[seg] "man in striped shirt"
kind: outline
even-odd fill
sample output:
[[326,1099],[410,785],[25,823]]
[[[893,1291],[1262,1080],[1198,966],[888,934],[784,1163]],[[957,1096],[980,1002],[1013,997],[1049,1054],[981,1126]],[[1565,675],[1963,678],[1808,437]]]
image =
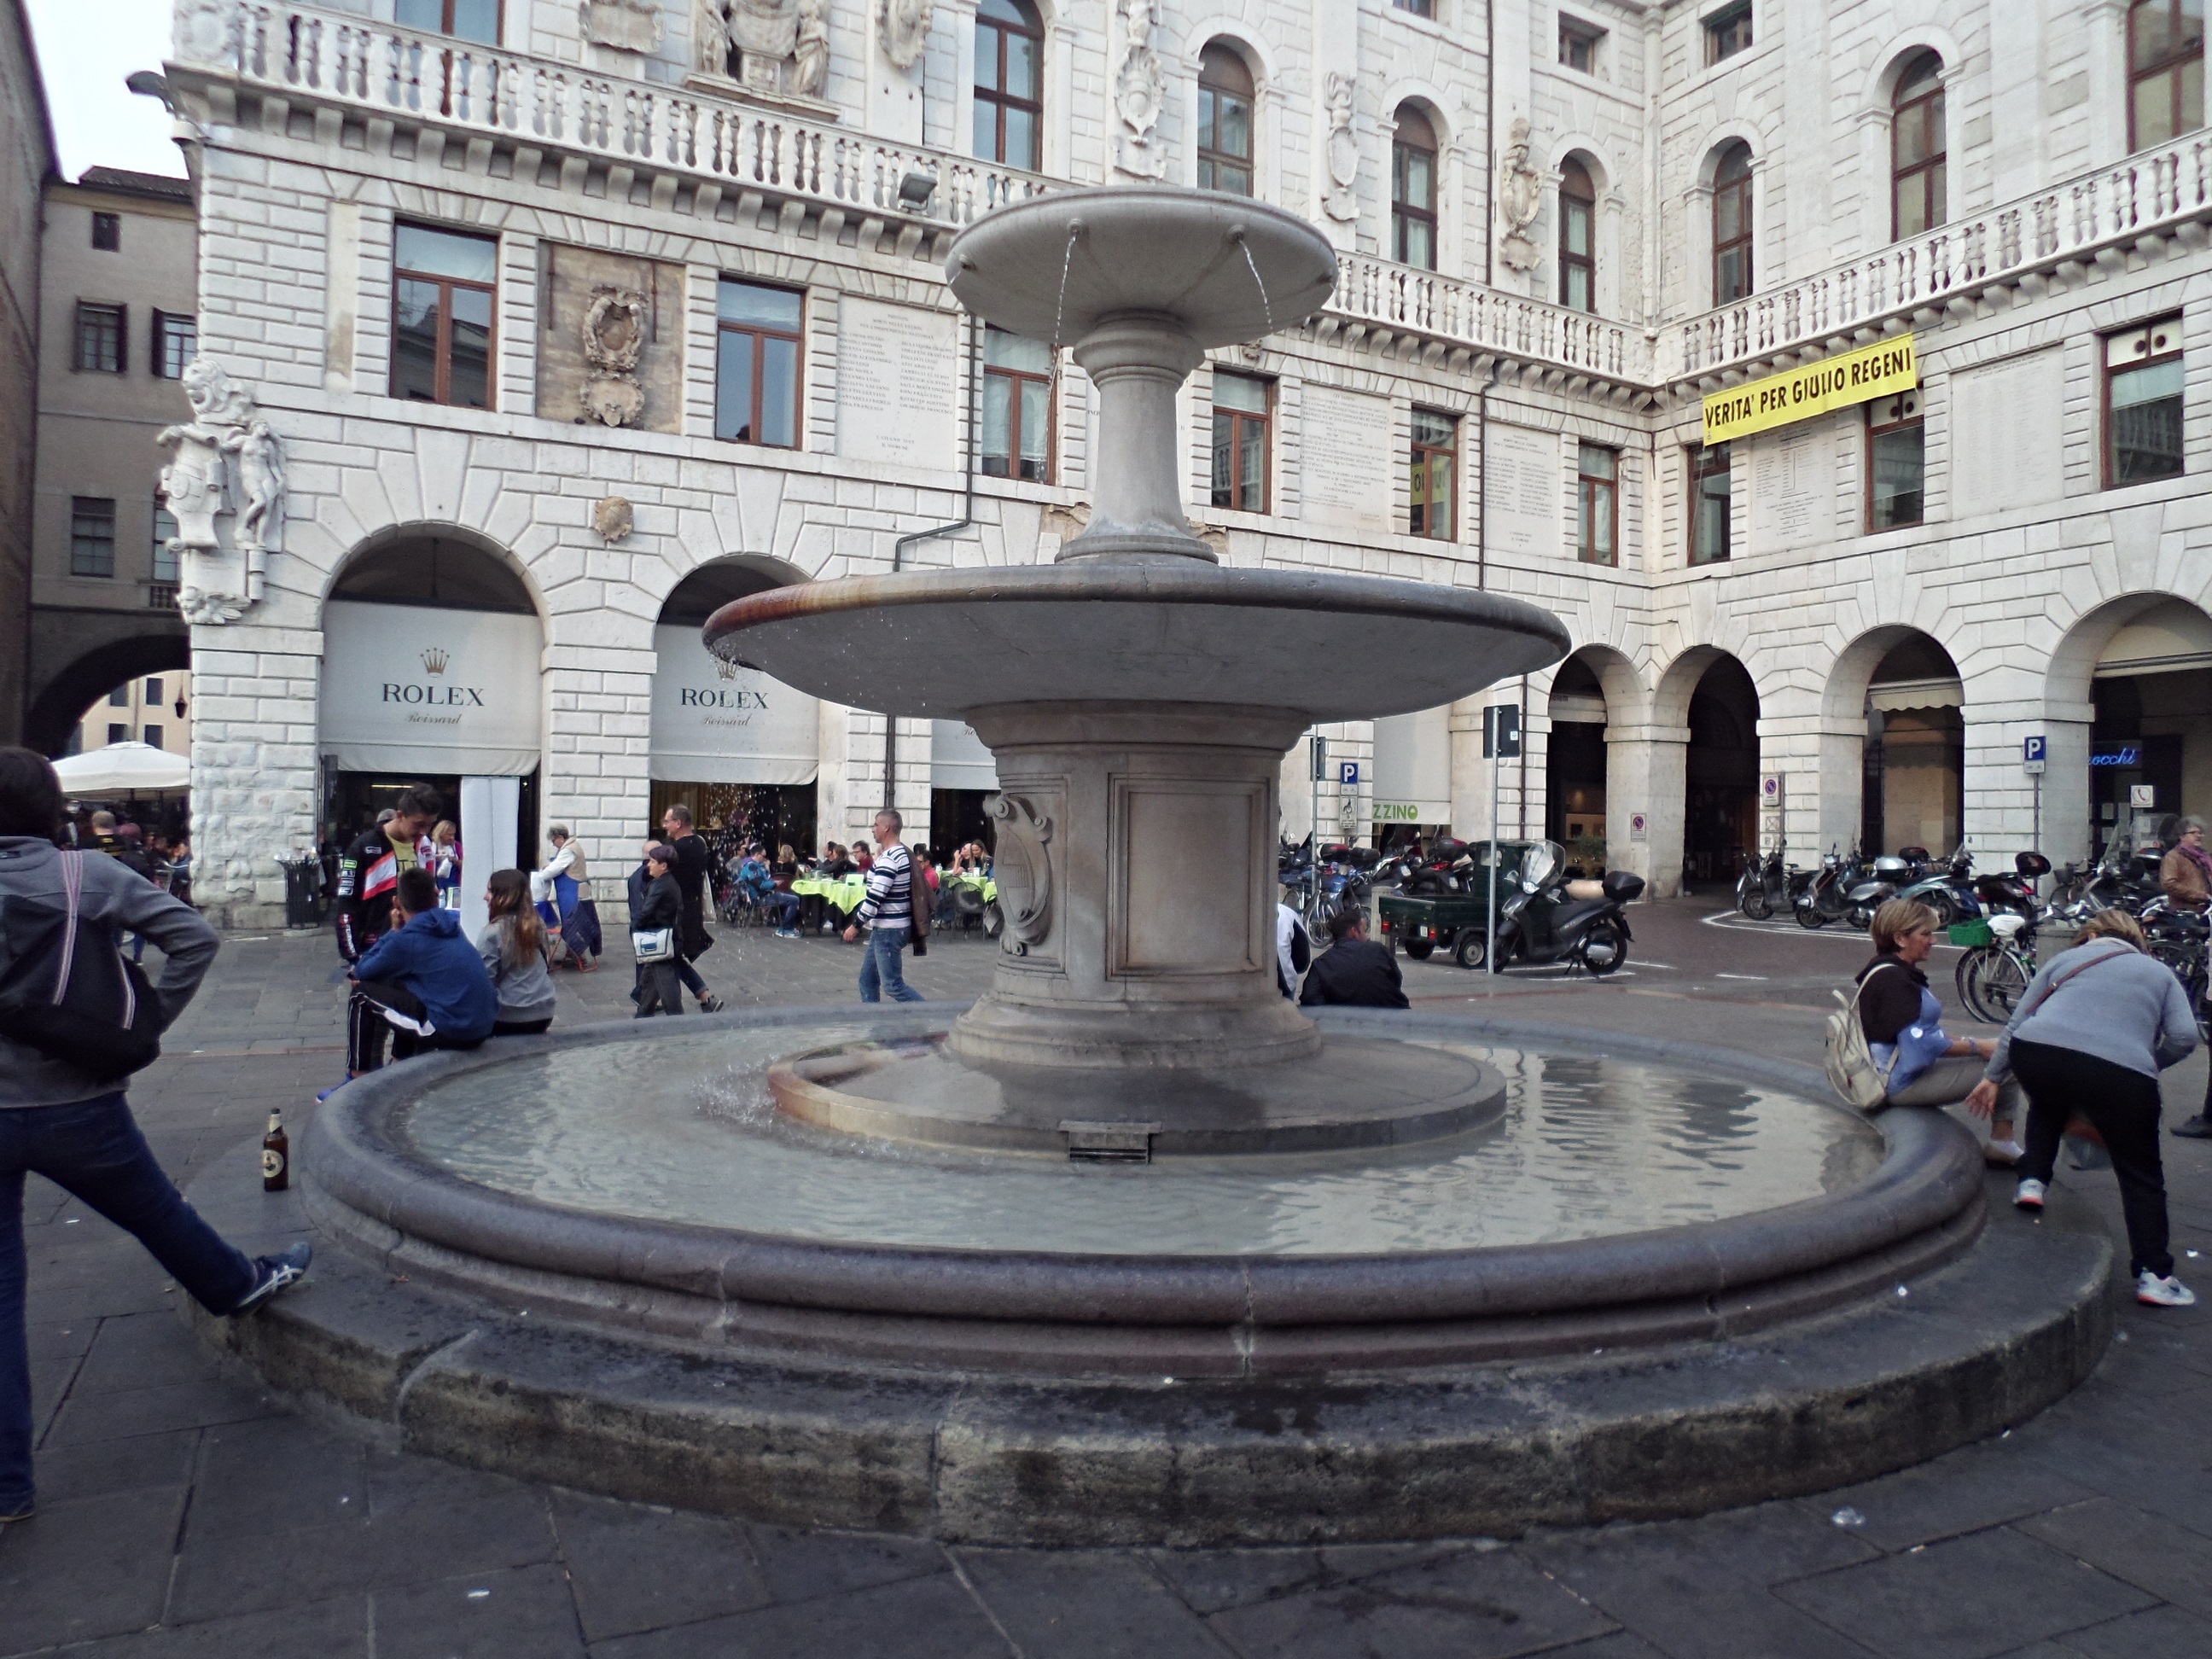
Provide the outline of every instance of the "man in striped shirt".
[[849,943],[857,939],[861,926],[870,928],[870,939],[858,981],[863,1004],[879,1003],[885,990],[897,1002],[921,1001],[924,997],[903,981],[901,956],[912,924],[914,875],[910,854],[902,841],[902,818],[896,811],[887,809],[875,815],[874,830],[878,845],[883,848],[867,874],[866,896],[842,937]]

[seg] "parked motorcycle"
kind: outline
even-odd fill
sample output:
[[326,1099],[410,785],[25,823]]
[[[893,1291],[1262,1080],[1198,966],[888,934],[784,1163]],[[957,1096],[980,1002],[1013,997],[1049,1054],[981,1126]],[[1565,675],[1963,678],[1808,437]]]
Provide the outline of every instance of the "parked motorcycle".
[[1900,890],[1898,896],[1927,904],[1936,913],[1939,931],[1962,921],[1978,918],[1984,913],[1972,876],[1972,859],[1963,843],[1923,880]]
[[1850,892],[1866,878],[1867,871],[1856,848],[1846,859],[1832,850],[1823,857],[1821,868],[1793,897],[1793,916],[1800,927],[1815,930],[1849,915],[1852,908]]
[[1771,917],[1777,908],[1792,908],[1795,891],[1804,884],[1800,878],[1805,873],[1783,863],[1783,848],[1779,845],[1763,860],[1748,860],[1737,884],[1738,911],[1751,920],[1764,921]]
[[[1496,963],[1489,964],[1492,972],[1516,961],[1534,965],[1567,961],[1598,977],[1610,975],[1626,963],[1632,935],[1624,907],[1644,890],[1644,879],[1628,872],[1611,871],[1598,883],[1599,896],[1575,896],[1568,890],[1592,884],[1565,879],[1565,851],[1555,842],[1546,841],[1532,845],[1522,857],[1514,892],[1501,896],[1496,929]],[[1460,935],[1455,957],[1466,968],[1485,967],[1488,940],[1482,931],[1469,929]]]

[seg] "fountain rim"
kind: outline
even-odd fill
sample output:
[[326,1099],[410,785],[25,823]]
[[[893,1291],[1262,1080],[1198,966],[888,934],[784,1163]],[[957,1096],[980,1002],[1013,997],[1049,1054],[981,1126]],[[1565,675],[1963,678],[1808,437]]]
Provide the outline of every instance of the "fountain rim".
[[[1882,1163],[1858,1182],[1833,1193],[1711,1222],[1559,1243],[1386,1254],[1142,1256],[848,1243],[802,1238],[580,1209],[540,1201],[474,1182],[418,1156],[396,1132],[395,1119],[427,1085],[579,1045],[652,1040],[658,1033],[628,1021],[582,1026],[514,1042],[500,1054],[447,1053],[386,1068],[347,1085],[316,1114],[301,1153],[310,1185],[383,1227],[464,1255],[511,1266],[704,1297],[854,1314],[1134,1326],[1358,1327],[1577,1312],[1728,1296],[1846,1267],[1960,1225],[1982,1203],[1982,1162],[1967,1137],[1936,1115],[1893,1111],[1872,1121],[1887,1146]],[[1830,1110],[1817,1071],[1668,1039],[1632,1038],[1491,1018],[1326,1009],[1324,1029],[1438,1035],[1651,1062],[1789,1091]],[[852,1012],[842,1006],[707,1016],[715,1024],[760,1027],[814,1025]],[[877,1027],[919,1028],[947,1018],[963,1005],[937,1003],[874,1017]]]

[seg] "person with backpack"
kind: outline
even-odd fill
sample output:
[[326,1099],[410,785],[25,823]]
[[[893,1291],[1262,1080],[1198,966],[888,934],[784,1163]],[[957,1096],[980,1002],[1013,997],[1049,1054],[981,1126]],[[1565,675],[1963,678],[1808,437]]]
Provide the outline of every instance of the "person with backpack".
[[2120,1190],[2138,1304],[2166,1309],[2193,1306],[2195,1294],[2174,1277],[2159,1135],[2161,1110],[2160,1075],[2195,1051],[2199,1033],[2187,994],[2171,968],[2147,953],[2140,922],[2115,908],[2092,915],[2070,945],[2042,967],[2027,986],[1967,1103],[1976,1113],[1988,1113],[2015,1075],[2028,1097],[2027,1136],[2014,1204],[2024,1211],[2043,1209],[2062,1135],[2074,1115],[2085,1118],[2107,1148]]
[[[34,1510],[31,1386],[25,1309],[27,1267],[22,1220],[26,1173],[36,1171],[139,1239],[177,1282],[212,1315],[237,1316],[261,1305],[305,1274],[313,1250],[304,1241],[273,1255],[249,1258],[219,1236],[183,1198],[146,1143],[128,1108],[126,1077],[157,1054],[159,1034],[175,1020],[198,988],[220,948],[216,933],[189,907],[112,860],[58,848],[66,804],[52,763],[27,748],[0,748],[0,1525],[25,1519]],[[125,928],[149,938],[164,953],[161,981],[154,986],[121,960],[118,935]]]

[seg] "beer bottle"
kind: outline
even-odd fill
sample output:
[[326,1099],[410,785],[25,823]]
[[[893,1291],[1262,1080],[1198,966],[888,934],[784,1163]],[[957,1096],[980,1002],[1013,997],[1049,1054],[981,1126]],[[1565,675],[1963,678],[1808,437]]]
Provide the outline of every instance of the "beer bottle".
[[279,1111],[272,1109],[263,1142],[261,1157],[264,1191],[274,1192],[287,1190],[289,1187],[289,1137],[283,1126]]

